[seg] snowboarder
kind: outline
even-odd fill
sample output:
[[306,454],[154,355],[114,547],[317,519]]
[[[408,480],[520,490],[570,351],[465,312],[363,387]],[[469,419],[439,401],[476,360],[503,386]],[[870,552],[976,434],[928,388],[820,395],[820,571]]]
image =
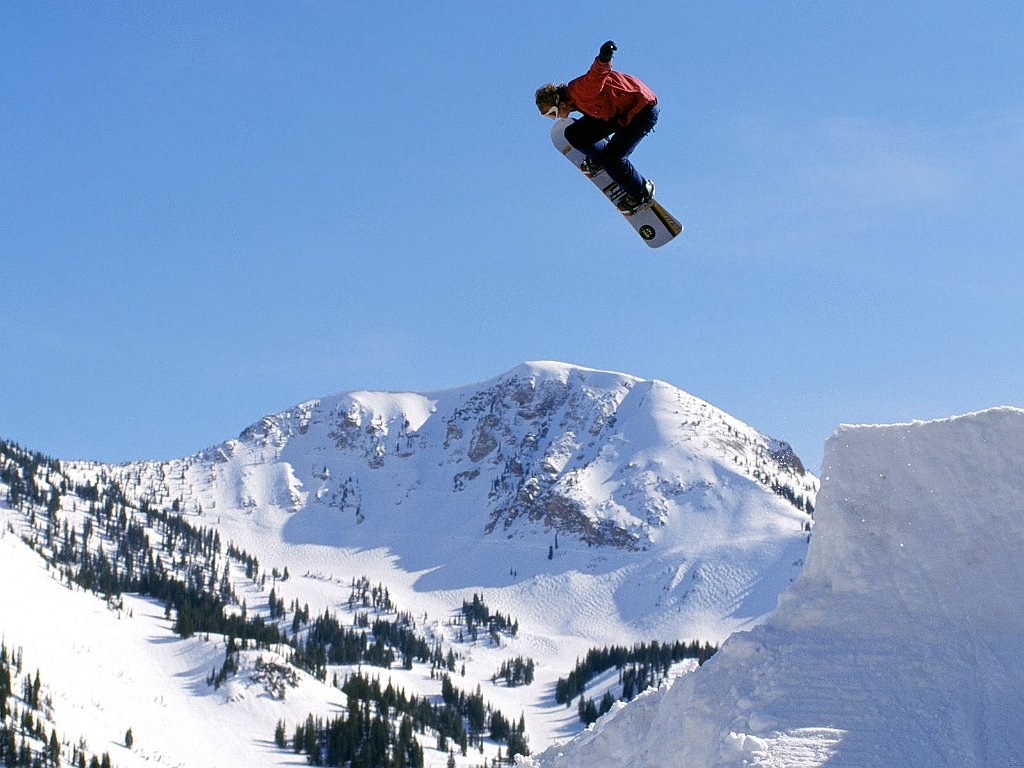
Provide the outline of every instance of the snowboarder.
[[655,94],[639,78],[612,70],[611,60],[618,47],[610,40],[602,45],[598,55],[587,73],[565,84],[546,84],[536,91],[536,104],[542,115],[556,119],[565,119],[575,110],[584,114],[566,129],[565,136],[570,144],[588,157],[581,169],[590,177],[604,169],[626,194],[617,205],[626,214],[633,213],[649,205],[654,195],[654,183],[641,175],[628,158],[642,139],[653,130],[658,118],[659,110]]

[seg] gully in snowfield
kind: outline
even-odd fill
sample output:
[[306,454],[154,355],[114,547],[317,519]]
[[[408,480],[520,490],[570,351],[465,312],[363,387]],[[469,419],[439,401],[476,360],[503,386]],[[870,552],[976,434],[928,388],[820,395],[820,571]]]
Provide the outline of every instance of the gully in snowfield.
[[608,41],[601,46],[599,54],[586,74],[566,84],[546,84],[536,91],[536,104],[543,115],[556,119],[565,119],[575,110],[584,115],[565,129],[565,139],[588,158],[580,168],[591,177],[604,169],[626,194],[618,203],[619,209],[628,214],[635,213],[650,205],[654,195],[654,184],[639,173],[628,158],[639,143],[655,126],[659,111],[655,94],[637,77],[611,70],[611,59],[617,48],[613,41]]

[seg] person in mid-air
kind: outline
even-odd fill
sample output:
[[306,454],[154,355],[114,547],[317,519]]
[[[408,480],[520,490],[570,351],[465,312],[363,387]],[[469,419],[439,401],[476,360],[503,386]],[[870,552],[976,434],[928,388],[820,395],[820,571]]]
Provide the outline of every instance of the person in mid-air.
[[613,41],[607,41],[601,47],[598,55],[587,73],[565,84],[546,84],[536,91],[536,104],[542,115],[556,119],[565,118],[575,110],[584,115],[565,129],[565,136],[570,144],[588,157],[581,169],[591,177],[604,168],[626,194],[618,205],[623,212],[634,213],[649,204],[654,194],[654,184],[639,173],[628,158],[642,139],[653,130],[658,118],[659,109],[654,92],[636,77],[612,70],[611,61],[617,47]]

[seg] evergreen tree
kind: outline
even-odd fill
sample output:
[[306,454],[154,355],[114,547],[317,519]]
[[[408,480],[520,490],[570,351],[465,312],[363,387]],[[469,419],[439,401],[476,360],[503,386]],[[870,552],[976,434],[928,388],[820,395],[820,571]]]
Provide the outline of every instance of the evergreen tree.
[[57,766],[60,764],[60,756],[61,752],[59,740],[55,729],[52,729],[48,746],[46,750],[46,756],[52,765]]
[[308,758],[313,765],[321,765],[319,742],[316,724],[311,713],[307,719],[304,734],[304,740],[302,749],[306,754]]

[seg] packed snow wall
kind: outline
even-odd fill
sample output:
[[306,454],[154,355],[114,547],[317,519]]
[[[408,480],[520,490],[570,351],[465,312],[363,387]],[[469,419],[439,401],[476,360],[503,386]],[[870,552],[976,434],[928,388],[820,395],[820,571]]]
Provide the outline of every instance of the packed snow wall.
[[1024,410],[1001,408],[947,420],[878,427],[842,427],[828,440],[812,541],[804,574],[780,598],[779,606],[763,626],[730,637],[718,654],[698,671],[616,710],[576,741],[538,756],[537,764],[565,768],[613,766],[703,768],[715,766],[906,768],[1024,766],[1024,421]]

